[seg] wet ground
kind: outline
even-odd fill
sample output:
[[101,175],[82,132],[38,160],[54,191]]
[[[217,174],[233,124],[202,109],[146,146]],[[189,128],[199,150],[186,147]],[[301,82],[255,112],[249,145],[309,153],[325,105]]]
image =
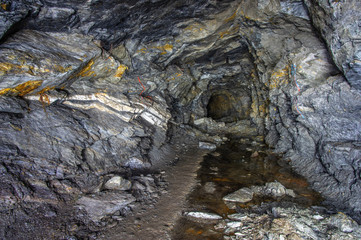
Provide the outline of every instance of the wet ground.
[[195,187],[197,174],[200,164],[203,161],[205,154],[210,151],[198,149],[198,145],[189,141],[189,145],[181,144],[172,144],[167,152],[162,158],[168,159],[172,159],[164,171],[164,177],[168,185],[167,191],[162,194],[157,201],[151,204],[146,204],[142,203],[140,208],[139,206],[133,209],[133,213],[129,215],[116,226],[105,231],[97,235],[95,239],[99,240],[101,239],[108,240],[112,239],[127,240],[171,240],[170,232],[177,220],[181,216],[182,210],[185,205],[187,194]]
[[[197,173],[197,184],[188,196],[186,206],[184,211],[198,211],[218,214],[224,218],[230,214],[253,208],[264,203],[277,201],[291,203],[295,203],[301,206],[307,207],[320,204],[322,200],[321,196],[310,189],[306,180],[292,171],[285,160],[282,160],[278,155],[273,153],[260,143],[247,139],[241,139],[232,141],[222,145],[216,151],[205,156],[200,168]],[[239,204],[236,209],[229,209],[221,199],[226,195],[244,187],[248,187],[256,185],[261,186],[269,182],[278,181],[287,188],[295,191],[297,197],[293,198],[287,196],[277,200],[263,197],[256,197],[251,201],[245,204]],[[185,217],[181,217],[174,229],[172,239],[177,240],[198,240],[205,239],[210,240],[223,239],[222,231],[216,231],[213,224],[197,222]]]

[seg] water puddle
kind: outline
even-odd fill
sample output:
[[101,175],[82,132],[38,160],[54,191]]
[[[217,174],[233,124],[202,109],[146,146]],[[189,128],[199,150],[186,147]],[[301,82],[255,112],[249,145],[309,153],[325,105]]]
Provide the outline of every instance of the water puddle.
[[[295,203],[306,207],[320,204],[322,200],[321,196],[310,189],[306,180],[292,171],[286,164],[282,164],[280,157],[259,144],[250,140],[241,139],[227,143],[221,146],[214,152],[205,157],[198,172],[197,178],[198,184],[188,197],[187,202],[186,211],[197,211],[218,214],[224,218],[228,215],[237,212],[237,209],[246,209],[256,205],[266,202],[282,201]],[[276,200],[272,198],[262,197],[256,197],[245,204],[238,204],[236,209],[230,209],[221,198],[244,187],[261,186],[273,181],[277,181],[287,188],[292,190],[296,193],[296,197],[285,197]],[[222,231],[216,231],[213,224],[197,222],[183,216],[178,222],[173,233],[173,240],[198,240],[205,239],[210,240],[223,239],[222,235]]]

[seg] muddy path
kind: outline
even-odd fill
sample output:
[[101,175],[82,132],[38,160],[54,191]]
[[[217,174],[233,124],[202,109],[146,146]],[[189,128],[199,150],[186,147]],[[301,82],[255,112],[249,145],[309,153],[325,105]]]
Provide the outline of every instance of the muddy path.
[[177,220],[181,216],[187,196],[196,183],[197,172],[204,157],[208,151],[199,149],[197,144],[193,144],[185,146],[185,144],[174,144],[169,154],[162,157],[175,159],[173,163],[165,168],[163,172],[165,180],[168,184],[167,192],[161,195],[159,199],[156,203],[138,208],[130,215],[123,220],[116,226],[102,233],[97,239],[142,240],[161,240],[171,239],[171,232]]

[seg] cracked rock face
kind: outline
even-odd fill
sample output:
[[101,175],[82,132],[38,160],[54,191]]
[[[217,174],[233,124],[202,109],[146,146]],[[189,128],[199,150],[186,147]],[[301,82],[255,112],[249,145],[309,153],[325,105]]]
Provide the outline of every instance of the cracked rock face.
[[[174,127],[183,127],[190,135],[214,146],[229,136],[262,136],[269,145],[289,159],[292,166],[309,180],[313,188],[321,193],[329,203],[360,221],[361,202],[360,149],[361,130],[360,53],[360,1],[287,0],[167,1],[61,1],[16,0],[0,2],[0,178],[1,188],[0,197],[1,217],[10,216],[10,222],[1,223],[0,237],[13,239],[19,229],[27,236],[35,236],[41,228],[35,219],[40,213],[47,218],[38,221],[70,222],[54,234],[61,238],[66,231],[83,237],[90,221],[93,231],[110,224],[109,216],[125,214],[133,203],[132,190],[128,188],[119,194],[119,202],[114,200],[114,189],[104,189],[104,185],[113,175],[127,179],[151,168],[160,168],[168,163],[162,156],[164,144],[171,138]],[[63,205],[76,206],[76,200],[84,205],[83,209],[70,217]],[[104,201],[109,203],[102,212],[93,213],[86,207]],[[18,229],[13,223],[24,222]]]

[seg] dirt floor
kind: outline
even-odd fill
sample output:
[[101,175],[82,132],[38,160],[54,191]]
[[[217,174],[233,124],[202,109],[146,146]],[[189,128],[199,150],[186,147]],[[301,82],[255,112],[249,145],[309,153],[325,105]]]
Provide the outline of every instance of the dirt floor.
[[[134,213],[128,216],[113,228],[107,230],[100,235],[97,239],[141,240],[161,240],[171,239],[171,232],[177,220],[182,214],[186,198],[195,185],[197,173],[204,156],[208,151],[199,149],[197,144],[190,145],[181,144],[173,146],[174,152],[167,157],[177,158],[175,162],[164,170],[165,179],[169,185],[166,193],[161,195],[158,201],[153,205],[144,206],[140,209],[136,209]],[[175,157],[174,153],[177,153]]]

